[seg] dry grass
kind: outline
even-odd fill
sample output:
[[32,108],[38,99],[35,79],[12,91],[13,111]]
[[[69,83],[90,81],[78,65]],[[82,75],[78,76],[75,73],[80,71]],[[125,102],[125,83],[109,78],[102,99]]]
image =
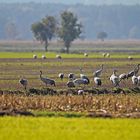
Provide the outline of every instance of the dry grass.
[[50,111],[77,112],[86,112],[90,113],[95,112],[100,112],[112,114],[116,115],[129,113],[140,112],[140,95],[121,95],[123,94],[117,95],[111,95],[113,94],[105,95],[92,95],[74,96],[70,95],[66,96],[67,95],[53,96],[34,96],[16,95],[12,95],[2,94],[4,95],[0,95],[0,107],[2,110],[9,109],[28,110],[45,110]]
[[[77,40],[73,42],[71,47],[70,50],[72,52],[92,52],[105,52],[103,51],[110,52],[130,52],[128,53],[136,52],[134,53],[139,52],[140,41],[138,40],[107,40],[103,41],[95,40],[94,41],[86,40],[80,41],[82,40]],[[15,40],[8,41],[8,40],[6,41],[0,41],[0,50],[3,51],[42,51],[44,50],[44,46],[38,41],[27,41]],[[63,47],[64,49],[64,45],[62,41],[58,41],[54,40],[55,41],[51,41],[49,44],[48,50],[53,51],[60,51]]]

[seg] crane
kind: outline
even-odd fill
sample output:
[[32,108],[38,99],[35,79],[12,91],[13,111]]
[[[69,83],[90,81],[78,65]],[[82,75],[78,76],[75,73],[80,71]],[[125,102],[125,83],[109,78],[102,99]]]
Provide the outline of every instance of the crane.
[[40,71],[40,78],[42,82],[46,84],[47,87],[47,85],[51,85],[55,86],[55,81],[53,79],[42,77],[42,71]]

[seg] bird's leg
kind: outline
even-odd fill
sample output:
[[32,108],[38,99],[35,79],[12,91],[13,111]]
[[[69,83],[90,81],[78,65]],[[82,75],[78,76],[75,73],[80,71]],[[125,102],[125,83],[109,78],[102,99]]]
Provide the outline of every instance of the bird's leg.
[[25,91],[28,89],[26,88],[28,87],[24,86]]

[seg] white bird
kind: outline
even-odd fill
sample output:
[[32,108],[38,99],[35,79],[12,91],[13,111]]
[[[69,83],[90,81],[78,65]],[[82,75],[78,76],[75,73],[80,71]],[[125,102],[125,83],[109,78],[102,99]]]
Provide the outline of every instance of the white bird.
[[73,73],[69,73],[68,76],[68,78],[74,80],[75,78],[75,74]]
[[42,55],[42,59],[46,59],[46,56],[44,55]]
[[19,81],[19,83],[23,86],[26,91],[27,88],[28,80],[26,79],[21,78]]
[[132,77],[132,81],[133,85],[137,86],[138,84],[138,80],[139,82],[138,78],[134,72],[134,75]]
[[134,59],[130,56],[128,56],[129,61],[130,60],[132,60]]
[[110,55],[109,52],[108,54],[107,52],[106,57],[108,57],[109,59]]
[[61,55],[56,55],[57,60],[58,59],[62,59]]
[[94,77],[99,77],[101,74],[103,70],[103,66],[104,66],[102,63],[101,68],[101,69],[95,71],[93,74]]
[[83,56],[88,57],[88,54],[86,53],[83,54],[85,55]]
[[33,59],[37,59],[37,55],[34,54],[33,57]]
[[43,77],[42,76],[42,71],[40,71],[40,78],[42,82],[46,84],[47,87],[47,85],[51,85],[55,86],[55,81],[52,79],[47,78]]
[[114,70],[112,75],[110,76],[110,80],[115,87],[119,86],[120,80],[118,76],[116,74],[117,70]]
[[103,57],[107,56],[106,55],[106,53],[102,53]]
[[101,86],[102,84],[101,78],[97,77],[94,77],[94,81],[97,86]]
[[64,73],[59,73],[58,77],[59,77],[62,81],[64,77]]

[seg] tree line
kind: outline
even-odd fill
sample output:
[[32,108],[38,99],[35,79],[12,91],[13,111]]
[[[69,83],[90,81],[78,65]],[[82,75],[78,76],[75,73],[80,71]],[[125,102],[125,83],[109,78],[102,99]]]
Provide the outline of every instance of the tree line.
[[35,22],[40,20],[47,15],[54,16],[60,23],[59,19],[60,20],[59,16],[63,11],[67,10],[72,12],[78,16],[80,22],[82,23],[83,27],[83,31],[81,35],[82,38],[91,39],[96,39],[99,32],[103,31],[107,33],[109,39],[125,39],[130,38],[139,39],[140,37],[140,22],[139,17],[140,9],[140,5],[134,5],[130,6],[126,5],[104,5],[100,6],[90,5],[85,5],[79,4],[75,5],[53,4],[43,4],[35,3],[31,2],[33,3],[26,3],[22,4],[18,3],[10,4],[0,4],[0,39],[25,39],[23,40],[32,39],[33,35],[30,29],[31,24]]

